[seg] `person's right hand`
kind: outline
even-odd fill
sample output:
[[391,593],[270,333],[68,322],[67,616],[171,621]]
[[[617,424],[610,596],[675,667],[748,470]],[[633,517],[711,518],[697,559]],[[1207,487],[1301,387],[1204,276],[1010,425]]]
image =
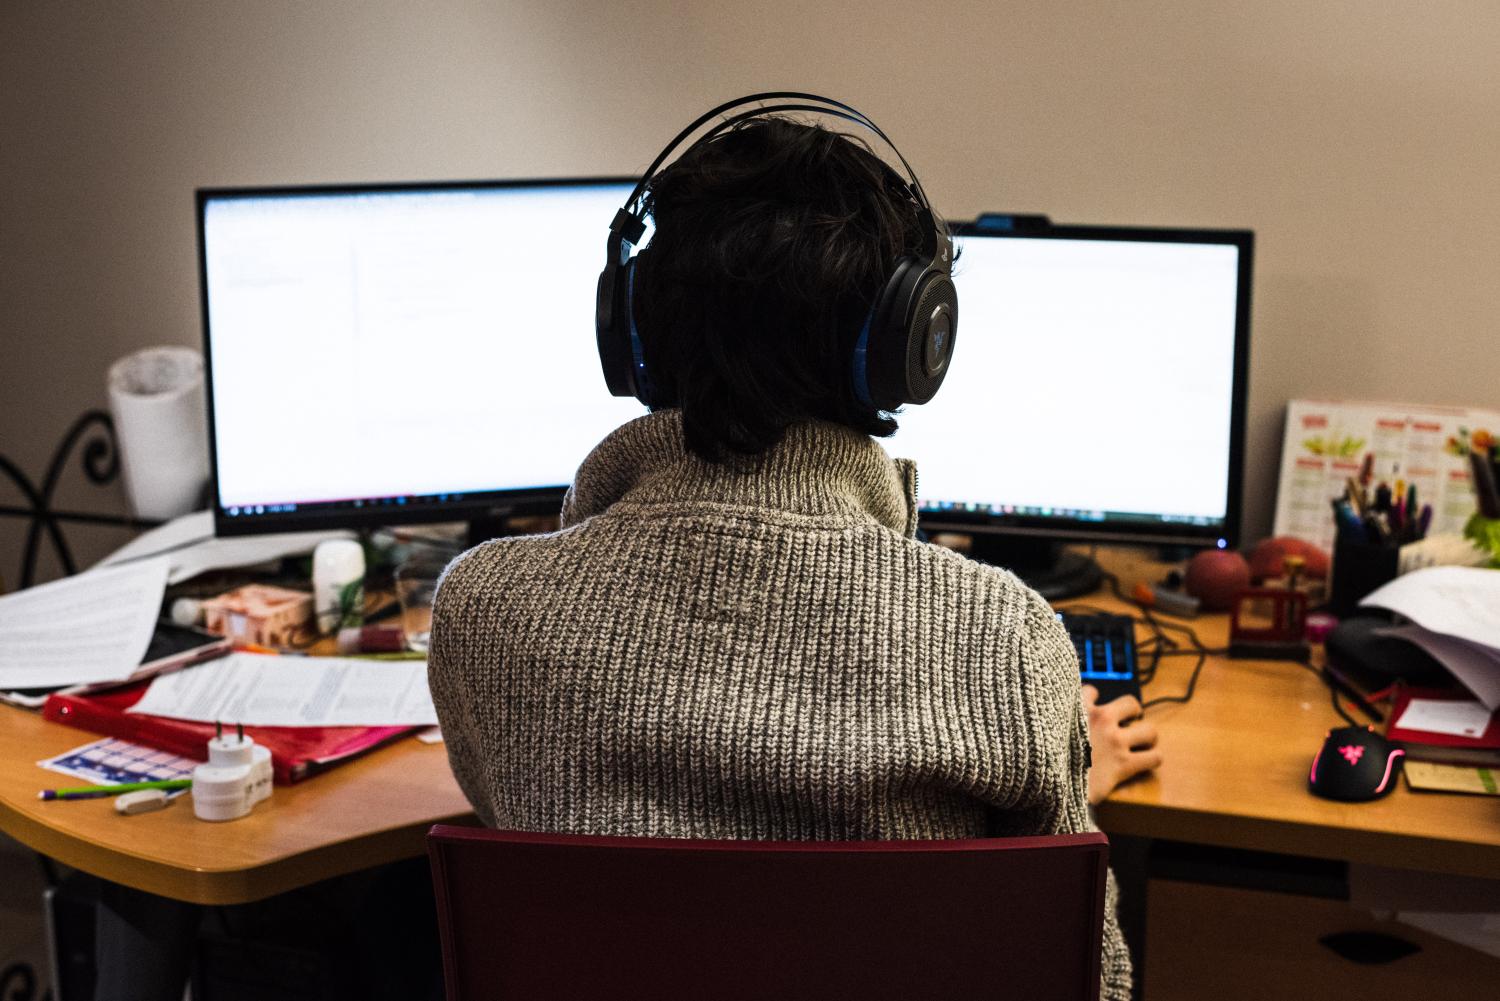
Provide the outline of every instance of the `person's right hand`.
[[1102,705],[1098,704],[1098,691],[1093,685],[1083,685],[1083,701],[1087,713],[1092,763],[1089,773],[1089,805],[1096,805],[1120,784],[1136,776],[1153,770],[1161,765],[1164,756],[1156,746],[1158,737],[1154,724],[1142,718],[1142,705],[1133,696],[1122,696]]

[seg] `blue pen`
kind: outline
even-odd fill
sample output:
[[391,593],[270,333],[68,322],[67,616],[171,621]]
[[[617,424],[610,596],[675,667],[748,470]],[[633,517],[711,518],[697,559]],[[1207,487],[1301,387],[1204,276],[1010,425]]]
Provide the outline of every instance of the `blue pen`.
[[1363,539],[1365,535],[1365,525],[1353,511],[1347,500],[1340,498],[1332,501],[1338,533],[1348,541],[1358,541]]

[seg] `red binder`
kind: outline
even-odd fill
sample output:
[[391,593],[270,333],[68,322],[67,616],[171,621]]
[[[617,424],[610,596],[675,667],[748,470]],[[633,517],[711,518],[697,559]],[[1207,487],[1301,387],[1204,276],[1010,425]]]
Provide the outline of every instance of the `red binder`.
[[1416,760],[1490,767],[1500,766],[1500,711],[1492,714],[1485,732],[1477,737],[1473,737],[1405,729],[1397,726],[1412,698],[1443,700],[1471,700],[1472,696],[1465,692],[1398,686],[1393,696],[1393,702],[1386,733],[1387,738],[1404,742],[1409,760]]
[[[142,698],[151,681],[145,681],[90,694],[58,692],[49,696],[43,708],[43,718],[101,734],[155,747],[195,760],[207,760],[207,741],[215,735],[215,725],[124,712]],[[294,783],[395,739],[421,727],[246,727],[244,731],[271,751],[275,783]]]

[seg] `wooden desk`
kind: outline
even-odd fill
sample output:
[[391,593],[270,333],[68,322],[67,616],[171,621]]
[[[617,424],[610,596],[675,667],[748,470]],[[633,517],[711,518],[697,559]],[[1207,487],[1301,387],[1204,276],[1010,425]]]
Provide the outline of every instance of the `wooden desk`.
[[[1403,784],[1382,801],[1347,805],[1315,798],[1305,789],[1308,767],[1328,728],[1339,724],[1322,683],[1306,669],[1288,663],[1233,661],[1215,656],[1205,665],[1192,703],[1153,707],[1167,761],[1159,772],[1116,791],[1097,813],[1107,832],[1468,875],[1500,876],[1500,801],[1485,797],[1412,794]],[[409,738],[296,786],[281,787],[247,819],[219,825],[196,821],[187,803],[133,818],[117,817],[108,800],[41,803],[35,793],[59,779],[34,763],[85,742],[89,734],[0,705],[0,829],[40,852],[106,879],[182,900],[223,904],[261,899],[318,880],[422,853],[427,826],[473,816],[448,770],[445,750]],[[1182,692],[1195,657],[1165,658],[1146,697]],[[1225,616],[1209,616],[1190,621],[1208,647],[1223,647],[1228,636]],[[1127,583],[1151,571],[1128,558],[1109,562]],[[1114,599],[1094,595],[1086,603],[1129,611]]]
[[[1242,661],[1210,656],[1202,671],[1191,703],[1154,705],[1147,716],[1157,723],[1165,763],[1157,772],[1119,788],[1096,811],[1105,832],[1456,874],[1500,878],[1500,801],[1490,797],[1411,793],[1403,780],[1387,798],[1365,803],[1341,803],[1314,797],[1306,787],[1311,761],[1330,728],[1345,725],[1332,708],[1328,690],[1312,671],[1289,662]],[[1154,681],[1145,690],[1145,698],[1182,693],[1197,657],[1164,657]],[[1227,645],[1227,617],[1219,614],[1186,621],[1210,649]],[[1094,595],[1087,604],[1128,612],[1124,603]]]
[[411,736],[294,786],[277,786],[270,799],[257,805],[249,817],[218,825],[197,820],[186,798],[161,811],[132,817],[118,816],[109,799],[41,803],[37,791],[59,785],[63,777],[34,763],[95,739],[91,734],[9,706],[0,706],[0,829],[34,849],[68,865],[112,881],[168,897],[205,904],[232,904],[261,899],[327,878],[424,853],[426,829],[435,822],[465,823],[473,814],[452,777],[443,745],[424,745]]

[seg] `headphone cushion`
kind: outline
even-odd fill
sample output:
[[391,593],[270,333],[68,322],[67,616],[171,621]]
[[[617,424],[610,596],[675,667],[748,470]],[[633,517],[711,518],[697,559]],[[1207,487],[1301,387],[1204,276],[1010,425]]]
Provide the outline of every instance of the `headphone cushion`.
[[946,375],[957,327],[957,293],[948,272],[929,261],[907,258],[900,261],[881,295],[873,315],[866,348],[866,380],[869,400],[880,410],[891,411],[907,403],[922,404],[933,398]]
[[636,396],[633,354],[631,341],[632,325],[628,312],[627,286],[630,278],[628,264],[608,266],[601,272],[596,291],[596,343],[603,373],[609,390],[613,396]]
[[916,301],[907,328],[905,401],[912,404],[925,404],[934,397],[946,376],[956,339],[958,308],[956,288],[947,272],[933,268],[922,276],[914,291]]

